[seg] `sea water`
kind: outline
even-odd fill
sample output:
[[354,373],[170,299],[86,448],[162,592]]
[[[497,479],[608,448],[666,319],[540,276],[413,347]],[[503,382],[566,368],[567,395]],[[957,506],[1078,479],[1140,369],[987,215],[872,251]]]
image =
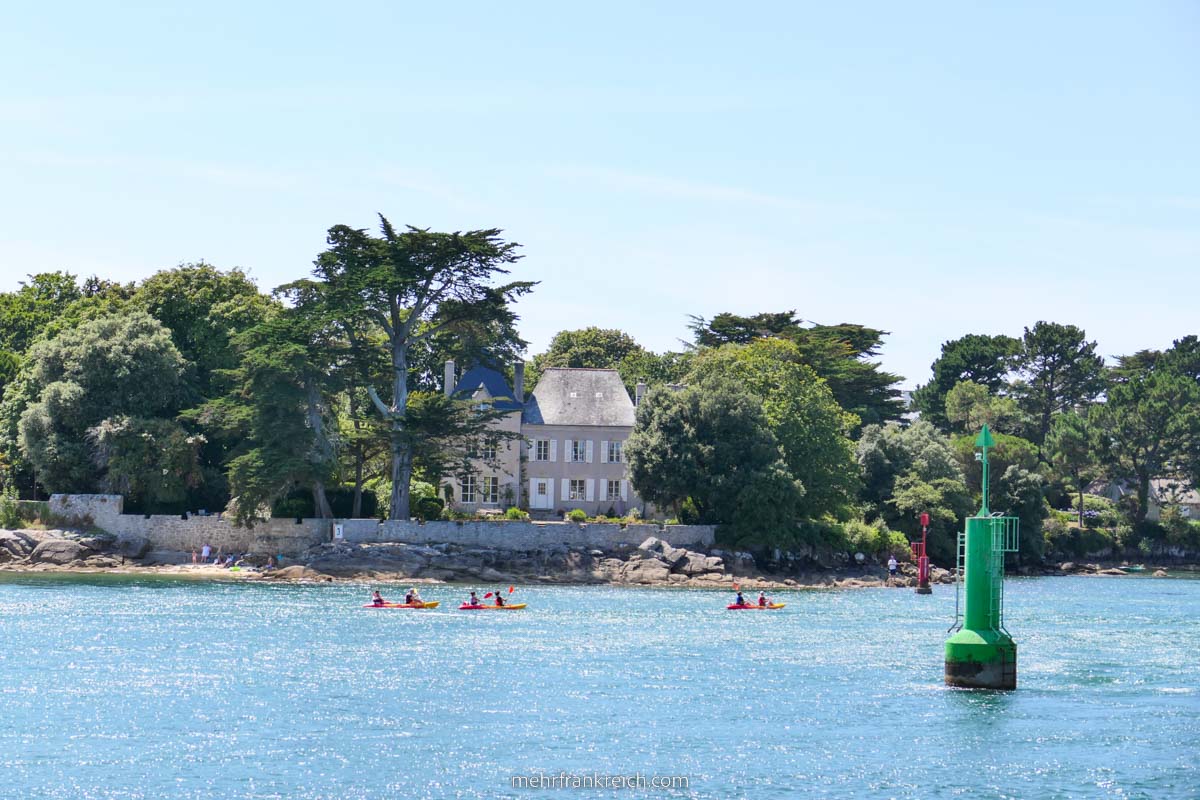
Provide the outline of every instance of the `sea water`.
[[[429,586],[422,595],[442,603],[436,611],[362,609],[372,586],[219,583],[124,577],[0,576],[0,798],[471,798],[547,796],[601,797],[1196,798],[1200,792],[1200,579],[1065,577],[1009,580],[1006,619],[1019,648],[1019,689],[1004,693],[945,689],[942,644],[954,616],[954,587],[936,586],[932,596],[887,589],[773,592],[783,611],[725,611],[729,592],[588,587],[517,587],[511,600],[529,603],[521,612],[458,612],[469,587]],[[528,788],[580,785],[588,779],[615,781],[593,789]]]

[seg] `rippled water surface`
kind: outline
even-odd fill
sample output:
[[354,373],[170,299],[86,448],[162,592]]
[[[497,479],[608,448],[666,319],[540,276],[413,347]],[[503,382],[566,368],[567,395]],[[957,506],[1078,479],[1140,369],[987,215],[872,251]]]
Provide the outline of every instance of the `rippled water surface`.
[[[0,580],[0,796],[31,798],[403,798],[561,796],[1028,798],[1055,797],[1196,798],[1200,790],[1200,579],[1050,578],[1009,581],[1007,619],[1019,647],[1019,689],[1011,694],[953,691],[942,688],[942,643],[955,606],[952,588],[937,587],[932,598],[897,589],[777,593],[788,608],[772,613],[723,611],[727,593],[599,588],[517,588],[525,612],[453,612],[464,591],[436,586],[423,592],[444,605],[433,612],[363,610],[367,587],[238,585],[119,578],[9,577]],[[561,773],[685,775],[691,788],[673,791],[513,790],[511,776]]]

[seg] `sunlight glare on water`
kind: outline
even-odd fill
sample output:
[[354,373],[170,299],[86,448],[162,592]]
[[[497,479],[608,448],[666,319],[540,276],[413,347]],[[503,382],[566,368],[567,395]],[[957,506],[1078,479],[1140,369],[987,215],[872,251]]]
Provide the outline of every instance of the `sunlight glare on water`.
[[567,773],[687,776],[687,790],[584,790],[583,796],[1001,798],[1059,797],[1190,798],[1200,796],[1200,580],[1057,578],[1012,580],[1007,588],[1008,626],[1019,646],[1019,690],[1009,693],[953,691],[942,687],[942,644],[955,607],[952,587],[937,587],[930,598],[903,589],[775,593],[788,606],[780,612],[726,612],[727,593],[682,590],[517,587],[524,612],[454,611],[470,587],[429,587],[422,594],[443,604],[435,611],[361,609],[370,587],[225,584],[123,577],[0,576],[0,777],[1,795],[28,798],[405,798],[553,796],[565,790],[512,789],[511,776]]

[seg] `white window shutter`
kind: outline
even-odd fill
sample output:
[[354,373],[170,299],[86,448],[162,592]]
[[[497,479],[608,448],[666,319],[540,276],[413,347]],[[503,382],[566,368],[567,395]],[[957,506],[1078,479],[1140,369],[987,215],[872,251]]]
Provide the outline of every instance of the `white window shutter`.
[[594,440],[587,440],[585,447],[585,457],[587,463],[593,463],[593,450]]
[[628,481],[624,480],[621,480],[620,485],[620,496],[622,501],[628,501]]
[[601,463],[608,463],[608,451],[607,453],[608,442],[604,440],[601,440],[600,445],[600,459]]
[[565,478],[561,480],[561,497],[563,502],[567,502],[570,498],[569,489],[569,479]]
[[554,509],[554,483],[552,479],[545,479],[547,490],[547,496],[548,508]]
[[536,485],[534,479],[529,479],[528,496],[529,498],[528,503],[529,507],[536,507],[533,505],[537,502]]
[[564,439],[564,462],[570,462],[574,460],[573,440],[569,439]]
[[587,479],[585,484],[586,488],[586,500],[590,502],[594,501],[594,485],[595,481],[592,479]]
[[557,439],[551,439],[549,443],[549,458],[550,462],[557,462]]

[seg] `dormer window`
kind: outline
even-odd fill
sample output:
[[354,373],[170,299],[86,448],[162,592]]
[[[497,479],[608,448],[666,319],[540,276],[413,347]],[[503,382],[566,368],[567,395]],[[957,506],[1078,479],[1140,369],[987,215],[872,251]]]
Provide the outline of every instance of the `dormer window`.
[[595,398],[599,399],[603,398],[603,392],[595,392],[594,397],[595,395]]
[[571,391],[568,395],[572,398],[578,398],[580,394],[576,391]]

